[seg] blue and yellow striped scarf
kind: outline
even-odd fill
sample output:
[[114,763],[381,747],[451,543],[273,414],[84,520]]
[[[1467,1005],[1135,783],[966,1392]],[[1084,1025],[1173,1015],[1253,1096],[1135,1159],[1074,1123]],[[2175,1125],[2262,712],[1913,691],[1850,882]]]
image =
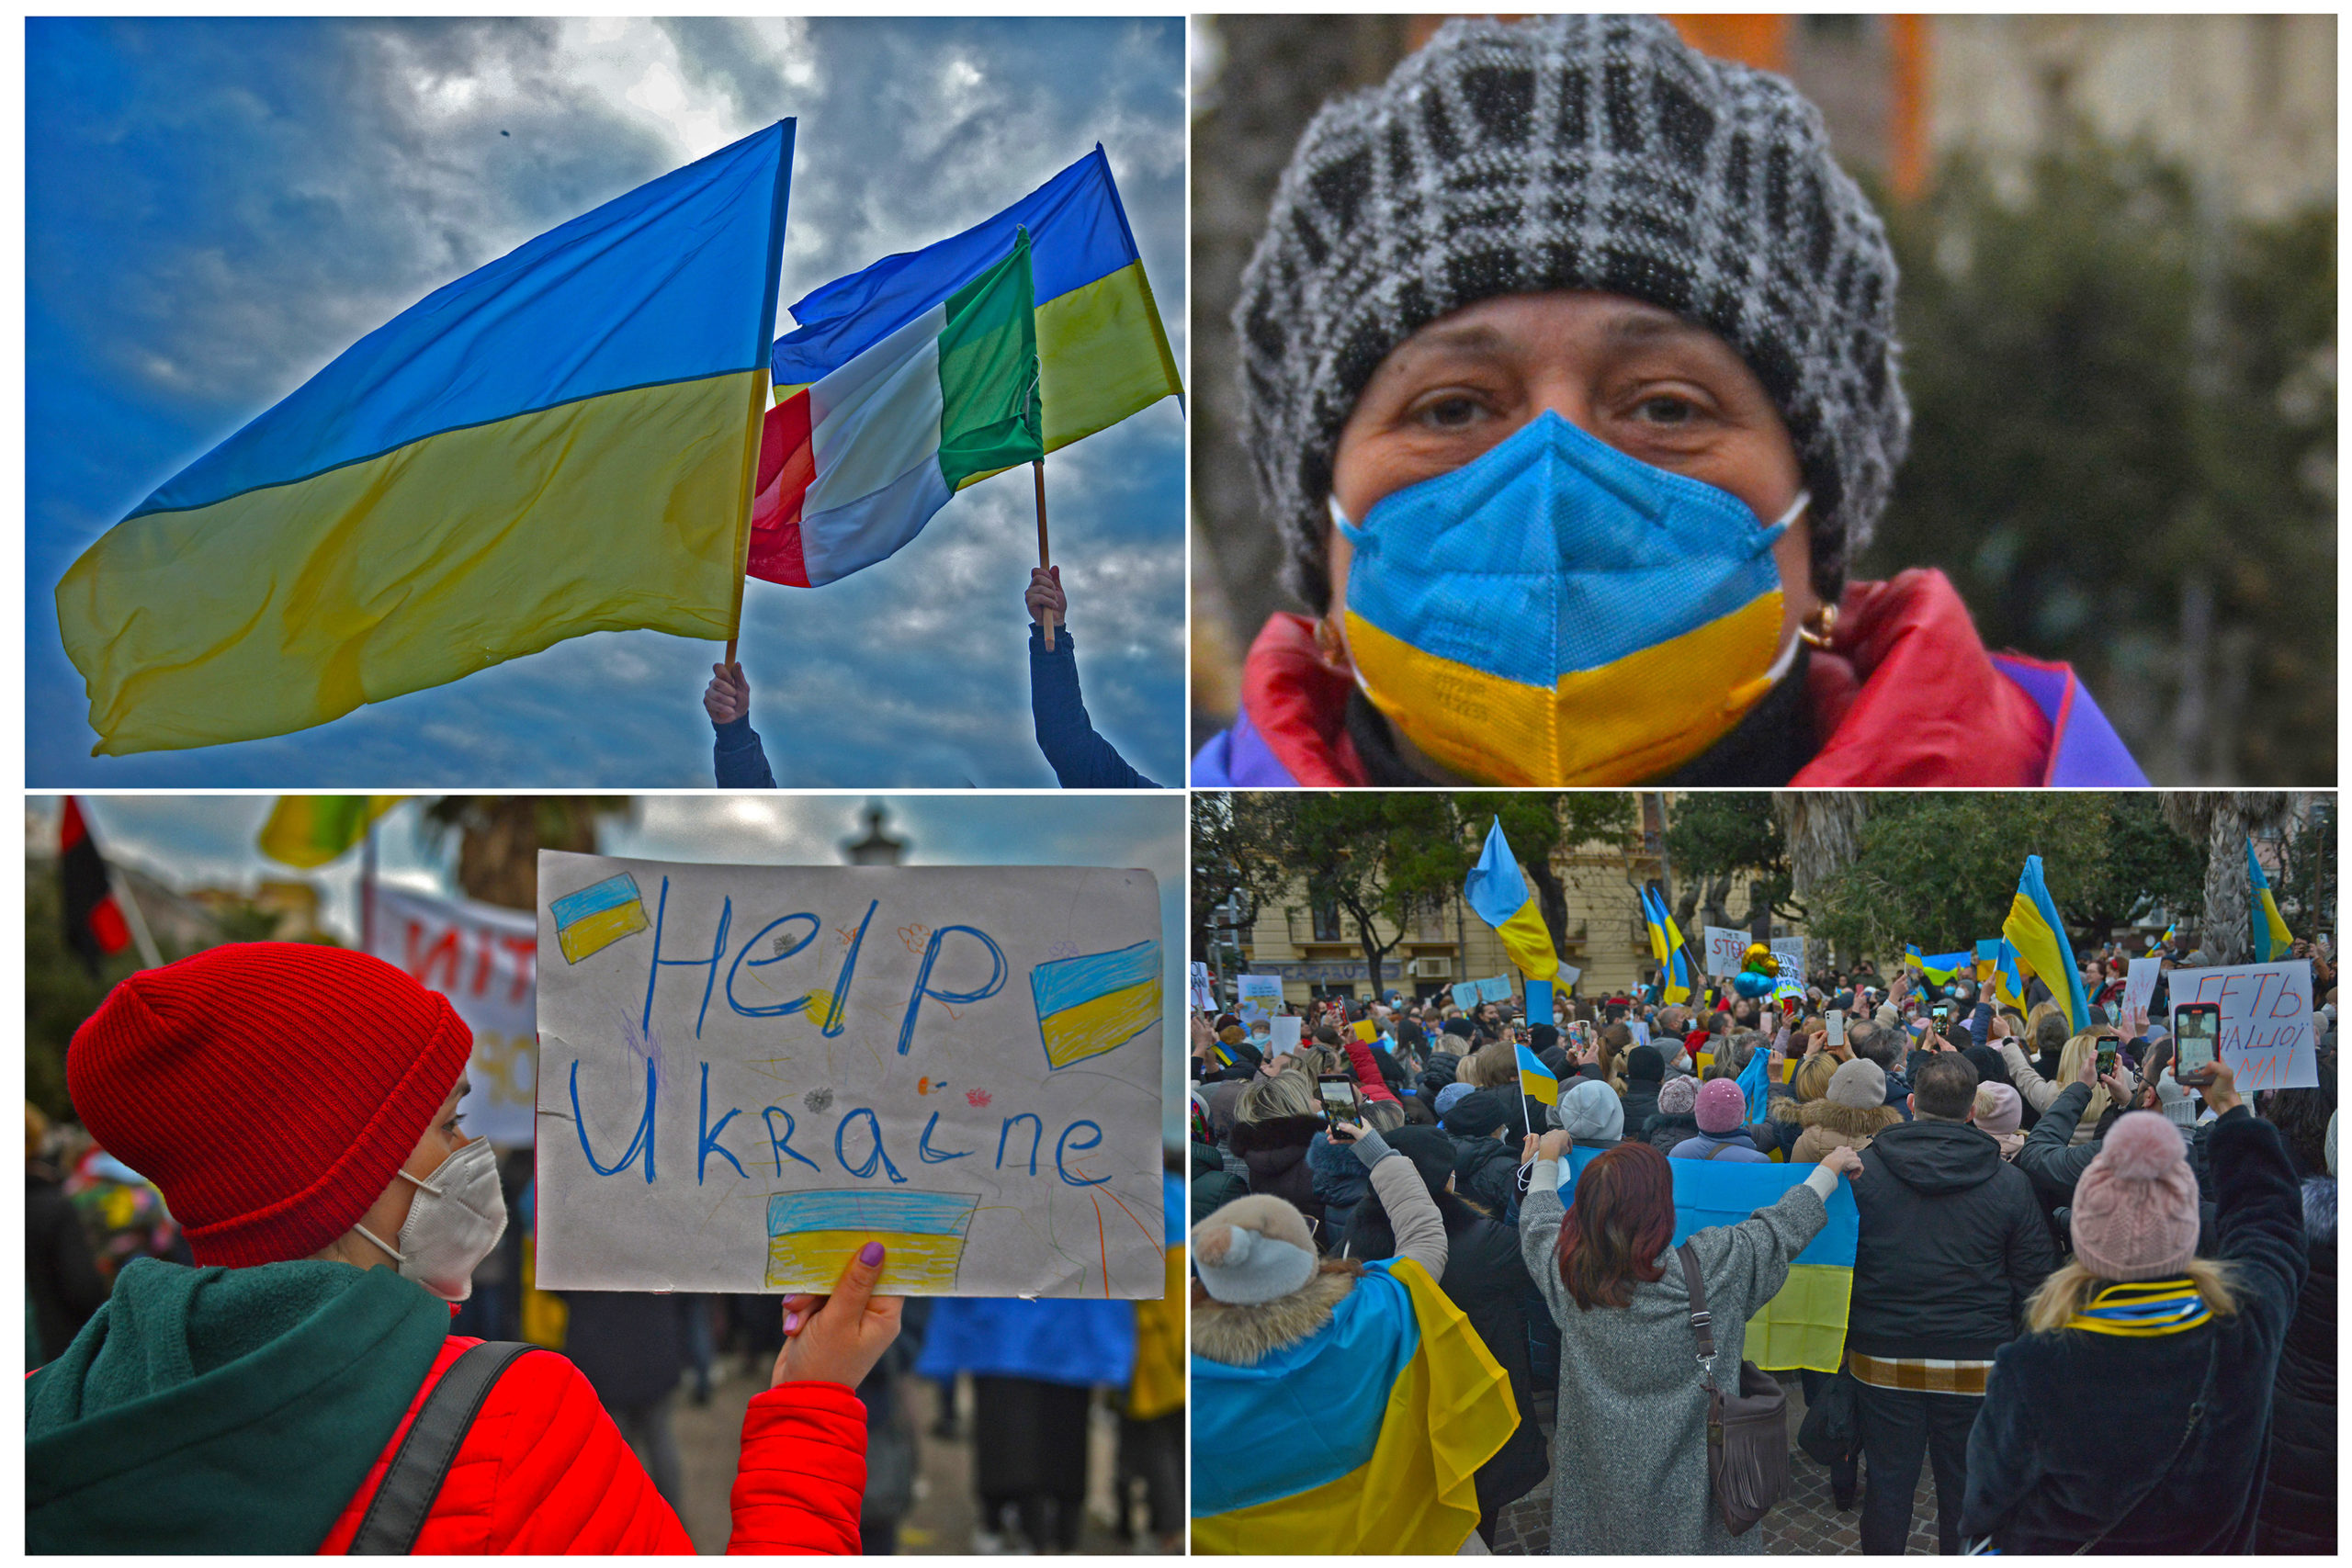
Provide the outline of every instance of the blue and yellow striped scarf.
[[2103,1290],[2065,1323],[2065,1327],[2117,1337],[2149,1337],[2177,1334],[2209,1322],[2213,1315],[2192,1280],[2181,1280],[2118,1283]]

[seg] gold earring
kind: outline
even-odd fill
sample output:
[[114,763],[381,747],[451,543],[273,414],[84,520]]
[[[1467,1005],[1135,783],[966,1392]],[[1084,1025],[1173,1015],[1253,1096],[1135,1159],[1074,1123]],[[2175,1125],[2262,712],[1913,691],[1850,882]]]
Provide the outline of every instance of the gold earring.
[[1350,667],[1341,636],[1334,620],[1328,614],[1315,623],[1315,638],[1318,656],[1327,666],[1336,671],[1345,671]]
[[1801,621],[1797,634],[1802,640],[1817,649],[1828,649],[1833,638],[1838,617],[1838,606],[1835,604],[1826,604],[1819,606]]

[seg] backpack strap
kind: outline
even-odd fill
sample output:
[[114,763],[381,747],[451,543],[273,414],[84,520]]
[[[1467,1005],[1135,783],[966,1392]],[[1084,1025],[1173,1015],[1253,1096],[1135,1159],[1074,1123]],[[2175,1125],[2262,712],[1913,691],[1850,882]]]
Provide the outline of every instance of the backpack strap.
[[426,1396],[395,1453],[346,1551],[351,1554],[409,1554],[455,1457],[492,1387],[510,1364],[537,1347],[524,1342],[485,1342],[470,1347],[454,1360]]

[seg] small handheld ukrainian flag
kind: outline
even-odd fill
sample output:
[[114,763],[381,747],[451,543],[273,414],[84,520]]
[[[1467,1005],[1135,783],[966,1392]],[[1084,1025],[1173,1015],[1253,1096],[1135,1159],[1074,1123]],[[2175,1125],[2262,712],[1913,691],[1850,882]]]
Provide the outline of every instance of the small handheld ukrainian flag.
[[2151,945],[2145,956],[2154,957],[2168,948],[2177,938],[2177,919],[2168,925],[2161,934]]
[[1527,1045],[1521,1044],[1515,1048],[1522,1095],[1556,1108],[1559,1100],[1559,1079]]
[[2054,996],[2065,1002],[2072,1029],[2078,1032],[2092,1027],[2088,1002],[2062,919],[2044,883],[2041,856],[2029,854],[2003,931],[2026,975],[2039,976]]
[[2023,996],[2024,987],[2015,951],[2006,940],[1996,938],[1979,941],[1975,945],[1978,976],[1996,1003],[2021,1009],[2025,1006]]
[[2293,939],[2279,912],[2249,837],[2246,841],[2251,896],[2250,907],[2253,944],[2257,962],[2268,963],[2285,960],[2290,954]]

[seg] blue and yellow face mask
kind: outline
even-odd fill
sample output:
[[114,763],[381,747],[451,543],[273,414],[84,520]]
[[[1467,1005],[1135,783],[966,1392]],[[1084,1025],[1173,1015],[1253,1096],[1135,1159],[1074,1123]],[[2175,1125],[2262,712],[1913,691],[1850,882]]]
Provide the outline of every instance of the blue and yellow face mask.
[[1807,501],[1768,526],[1729,491],[1639,462],[1547,411],[1468,466],[1384,496],[1356,526],[1331,502],[1331,516],[1355,549],[1346,588],[1345,632],[1358,681],[1371,702],[1430,759],[1475,781],[1516,786],[1619,785],[1646,781],[1691,760],[1734,728],[1791,665],[1795,642],[1781,650],[1782,592],[1770,549]]

